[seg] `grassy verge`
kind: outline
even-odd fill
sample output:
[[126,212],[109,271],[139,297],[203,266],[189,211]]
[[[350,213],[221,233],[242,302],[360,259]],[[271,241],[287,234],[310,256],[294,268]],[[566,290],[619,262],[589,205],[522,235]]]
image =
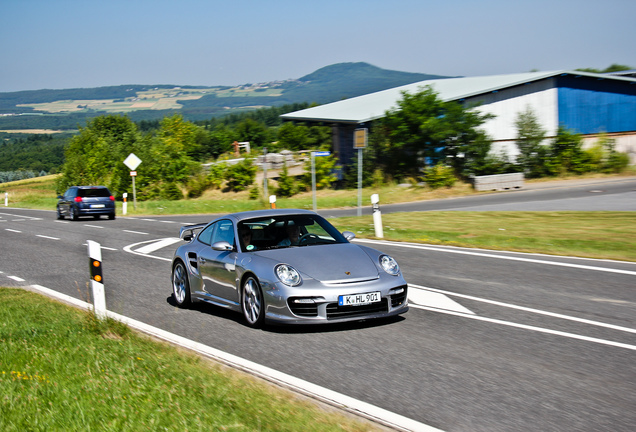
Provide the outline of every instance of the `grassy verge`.
[[[473,247],[502,250],[630,261],[636,262],[636,212],[448,212],[395,213],[382,215],[384,239],[389,240],[454,246]],[[359,238],[375,238],[372,216],[329,219],[340,230],[354,231]]]
[[359,431],[372,430],[373,426],[335,412],[321,409],[315,404],[243,374],[135,333],[123,324],[111,320],[99,321],[90,313],[79,311],[36,294],[18,289],[0,288],[0,431],[130,430],[190,430],[249,431],[266,430],[289,431]]

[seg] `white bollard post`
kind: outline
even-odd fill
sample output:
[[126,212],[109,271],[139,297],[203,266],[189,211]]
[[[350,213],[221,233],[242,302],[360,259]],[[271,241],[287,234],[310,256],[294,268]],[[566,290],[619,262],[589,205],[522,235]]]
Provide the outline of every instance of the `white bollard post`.
[[102,319],[106,318],[106,310],[105,293],[103,281],[102,264],[101,247],[99,243],[89,240],[87,241],[88,249],[91,280],[91,286],[94,311],[98,319]]
[[8,192],[5,192],[5,207],[8,206]]
[[379,208],[379,194],[371,194],[371,201],[373,205],[373,217],[375,232],[375,236],[378,238],[383,238],[383,229],[381,216],[381,212]]
[[275,195],[271,195],[269,196],[270,208],[272,209],[276,209],[276,197]]
[[123,199],[122,210],[122,214],[125,215],[127,214],[127,193],[123,193]]

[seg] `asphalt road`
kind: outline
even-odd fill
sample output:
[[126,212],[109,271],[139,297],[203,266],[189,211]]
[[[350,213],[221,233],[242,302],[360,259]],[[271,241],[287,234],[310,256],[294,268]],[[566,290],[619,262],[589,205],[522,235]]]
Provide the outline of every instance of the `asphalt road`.
[[[85,219],[76,222],[55,220],[54,212],[0,208],[0,286],[40,285],[88,301],[88,265],[86,239],[102,244],[107,307],[115,312],[264,365],[446,431],[636,431],[636,264],[629,263],[381,242],[374,246],[396,257],[410,285],[410,312],[394,320],[322,327],[249,329],[239,315],[201,304],[190,310],[177,309],[171,301],[170,260],[175,244],[156,249],[160,240],[177,237],[180,226],[206,217],[120,218],[113,221]],[[633,201],[634,182],[617,192],[608,183],[606,198]],[[514,192],[480,196],[484,201],[498,196],[516,198],[525,194]],[[553,188],[552,193],[565,195],[550,201],[569,200],[567,191]],[[483,201],[470,203],[465,209],[493,204]],[[576,199],[587,197],[584,192],[573,190]],[[586,192],[602,199],[603,193]]]

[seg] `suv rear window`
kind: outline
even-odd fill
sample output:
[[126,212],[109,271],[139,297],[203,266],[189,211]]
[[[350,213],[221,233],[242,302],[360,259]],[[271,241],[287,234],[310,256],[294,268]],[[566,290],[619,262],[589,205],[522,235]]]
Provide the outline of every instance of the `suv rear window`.
[[78,194],[78,196],[85,198],[86,197],[110,197],[111,195],[110,191],[106,188],[92,188],[88,189],[79,189]]

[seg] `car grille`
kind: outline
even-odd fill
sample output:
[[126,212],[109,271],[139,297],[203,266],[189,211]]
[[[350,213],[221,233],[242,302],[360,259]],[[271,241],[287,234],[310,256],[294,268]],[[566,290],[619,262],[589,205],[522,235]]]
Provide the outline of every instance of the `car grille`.
[[291,297],[288,301],[288,305],[293,314],[304,317],[316,317],[318,314],[318,307],[316,303],[295,303]]
[[403,288],[403,292],[399,294],[395,294],[391,295],[391,306],[394,308],[399,306],[405,303],[407,296],[407,287],[405,284],[404,286],[400,288]]
[[383,298],[380,302],[372,303],[366,305],[352,306],[340,306],[336,303],[331,303],[327,305],[327,319],[338,319],[358,316],[376,313],[386,313],[388,310],[388,303],[386,298]]

